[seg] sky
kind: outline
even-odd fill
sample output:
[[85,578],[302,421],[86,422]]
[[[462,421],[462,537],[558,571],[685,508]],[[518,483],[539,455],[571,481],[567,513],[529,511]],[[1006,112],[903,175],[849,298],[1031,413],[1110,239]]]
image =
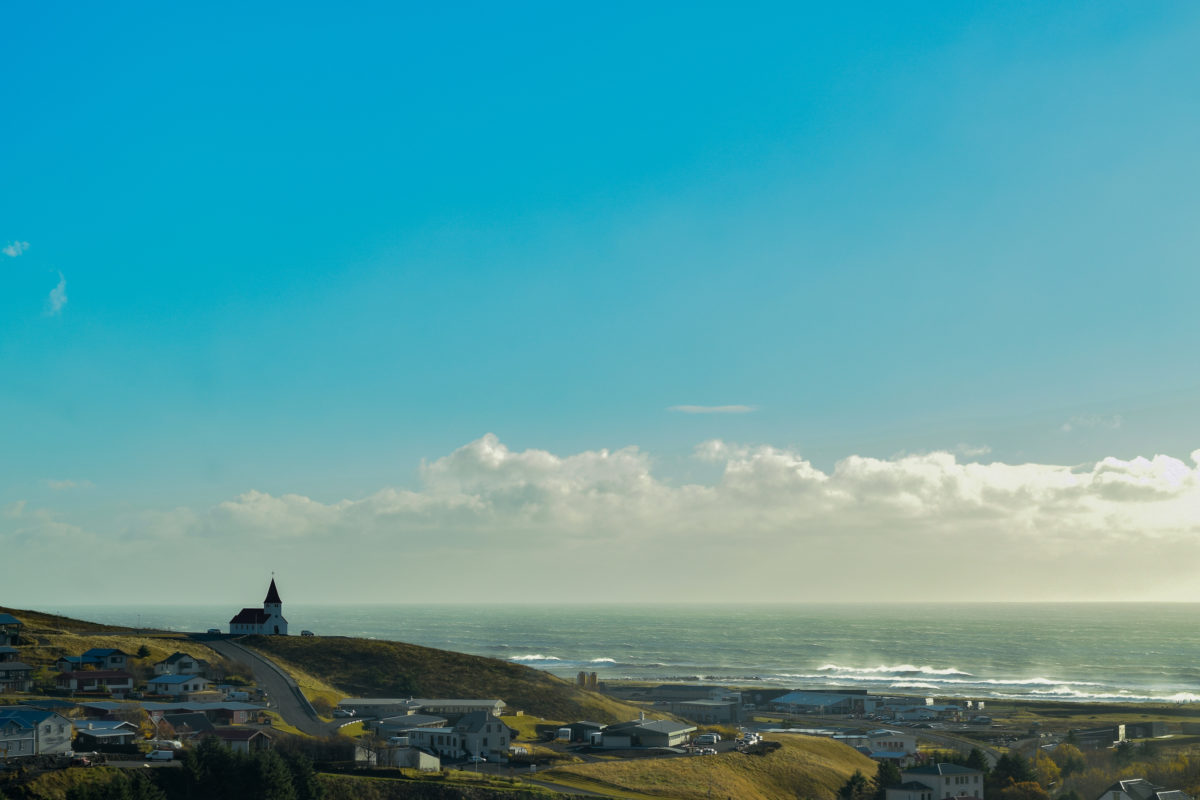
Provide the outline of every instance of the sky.
[[565,590],[596,602],[721,601],[1200,600],[1200,326],[1200,149],[1200,7],[1188,2],[483,4],[209,4],[204,8],[118,1],[101,5],[10,4],[2,9],[0,156],[0,604],[257,602],[271,571],[293,602],[544,602]]

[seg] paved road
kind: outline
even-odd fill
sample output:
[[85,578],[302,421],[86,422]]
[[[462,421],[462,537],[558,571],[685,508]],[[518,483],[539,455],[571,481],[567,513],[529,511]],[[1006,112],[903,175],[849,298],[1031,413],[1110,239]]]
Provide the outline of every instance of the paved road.
[[343,722],[323,722],[289,674],[269,659],[244,647],[229,638],[214,638],[207,635],[195,636],[224,657],[248,667],[258,685],[267,692],[274,708],[288,724],[312,736],[325,737],[333,734]]

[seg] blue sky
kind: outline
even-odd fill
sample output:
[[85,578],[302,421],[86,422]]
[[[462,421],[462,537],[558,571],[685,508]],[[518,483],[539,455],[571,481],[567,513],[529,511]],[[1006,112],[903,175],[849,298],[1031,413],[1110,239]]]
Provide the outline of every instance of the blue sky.
[[[607,528],[602,519],[526,518],[558,479],[522,478],[523,501],[477,485],[466,495],[523,511],[508,518],[489,505],[492,536],[458,518],[333,522],[321,515],[394,490],[429,495],[436,468],[487,452],[491,466],[543,452],[570,472],[573,458],[634,447],[661,491],[728,486],[735,453],[790,452],[827,476],[854,455],[901,466],[932,452],[970,463],[1091,469],[1105,459],[1172,457],[1191,470],[1175,500],[1191,502],[1200,432],[1196,321],[1200,107],[1196,101],[1200,9],[1185,3],[828,4],[494,5],[219,5],[198,9],[117,3],[70,9],[26,5],[3,10],[6,123],[0,133],[0,499],[0,545],[15,558],[42,559],[53,531],[59,552],[114,551],[113,563],[154,567],[163,552],[237,533],[248,556],[229,579],[260,584],[264,568],[311,577],[313,555],[357,535],[382,537],[398,556],[432,532],[485,559],[541,524],[560,535],[546,557],[547,576],[573,552],[560,538]],[[212,519],[250,492],[317,503],[309,539],[273,540],[276,522]],[[784,541],[830,554],[861,545],[864,527],[829,543],[807,538],[828,519],[750,524],[733,503],[726,522],[764,550]],[[1197,528],[1140,501],[1128,511],[1131,549],[1145,530],[1183,546]],[[916,522],[894,510],[871,523],[931,535],[943,512]],[[1038,537],[1099,528],[1093,517],[1039,522]],[[587,495],[617,479],[571,472]],[[641,516],[628,524],[649,534],[660,522]],[[686,525],[661,547],[701,535]],[[1006,511],[992,537],[1020,526]],[[716,440],[727,458],[696,457]],[[1104,563],[1114,570],[1129,557],[1118,549]],[[1195,599],[1182,584],[1164,599]],[[687,407],[745,407],[703,414]]]

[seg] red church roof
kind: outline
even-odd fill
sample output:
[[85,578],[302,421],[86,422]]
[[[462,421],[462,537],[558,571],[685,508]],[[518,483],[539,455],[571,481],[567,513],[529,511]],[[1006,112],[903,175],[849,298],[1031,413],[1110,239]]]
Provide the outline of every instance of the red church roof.
[[278,593],[274,579],[272,578],[268,592],[264,601],[264,604],[281,604],[281,600]]

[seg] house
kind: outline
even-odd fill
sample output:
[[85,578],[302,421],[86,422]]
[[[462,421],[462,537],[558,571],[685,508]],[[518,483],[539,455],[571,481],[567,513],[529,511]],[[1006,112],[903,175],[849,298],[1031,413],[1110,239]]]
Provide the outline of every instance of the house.
[[0,613],[0,645],[15,646],[20,644],[21,632],[23,628],[23,624],[20,620],[8,613]]
[[457,759],[477,755],[506,757],[510,743],[517,734],[492,713],[484,711],[474,711],[462,716],[453,728],[439,727],[424,727],[407,730],[408,744],[452,759]]
[[3,663],[17,660],[17,655],[19,654],[19,650],[13,646],[3,645],[0,648],[0,663]]
[[247,634],[286,635],[288,624],[281,611],[282,603],[273,577],[262,608],[244,608],[229,621],[231,634]]
[[177,651],[166,658],[154,664],[154,672],[156,676],[163,675],[202,675],[207,667],[207,662],[185,653]]
[[604,725],[596,722],[583,720],[571,723],[561,726],[552,726],[560,730],[567,729],[571,732],[569,741],[574,742],[579,742],[590,743],[594,734],[600,733],[603,729]]
[[190,739],[200,735],[213,732],[215,727],[208,717],[204,713],[196,712],[187,712],[176,714],[163,714],[161,720],[169,725],[174,734],[174,738],[182,740]]
[[111,670],[122,670],[127,668],[130,655],[118,649],[112,648],[93,648],[84,652],[80,657],[86,662],[94,662],[96,669]]
[[249,753],[271,748],[271,738],[261,730],[251,728],[231,727],[220,727],[205,735],[217,738],[235,752]]
[[0,707],[0,759],[39,755],[62,754],[71,751],[72,723],[67,718],[55,712],[16,706]]
[[117,720],[93,720],[76,722],[75,729],[76,749],[85,750],[95,750],[106,746],[127,745],[132,743],[139,734],[138,726],[129,722]]
[[1163,787],[1155,785],[1144,779],[1139,778],[1118,781],[1104,790],[1097,800],[1192,800],[1191,796],[1180,790],[1168,790]]
[[888,698],[867,695],[866,691],[850,690],[831,692],[819,690],[807,690],[790,692],[774,699],[769,705],[775,710],[793,714],[847,714],[875,712]]
[[59,689],[67,690],[73,692],[103,692],[119,698],[123,697],[133,689],[134,678],[131,674],[122,670],[86,670],[66,672],[59,674],[56,679],[56,684]]
[[600,746],[606,748],[677,747],[687,744],[691,733],[696,730],[696,726],[665,720],[636,720],[609,725],[600,732]]
[[933,800],[933,789],[924,783],[916,781],[909,781],[896,786],[890,786],[885,788],[885,800]]
[[[904,783],[917,783],[925,785],[929,790],[932,796],[928,798],[906,798],[903,800],[947,800],[951,798],[970,797],[984,799],[984,783],[982,771],[950,763],[938,763],[924,766],[907,768],[901,771],[901,778]],[[888,800],[901,800],[888,794]]]
[[147,684],[148,691],[155,694],[174,696],[182,696],[197,692],[207,691],[212,682],[203,676],[186,674],[170,674],[158,676],[149,680]]
[[33,690],[33,667],[18,661],[7,661],[0,664],[0,692],[28,692]]

